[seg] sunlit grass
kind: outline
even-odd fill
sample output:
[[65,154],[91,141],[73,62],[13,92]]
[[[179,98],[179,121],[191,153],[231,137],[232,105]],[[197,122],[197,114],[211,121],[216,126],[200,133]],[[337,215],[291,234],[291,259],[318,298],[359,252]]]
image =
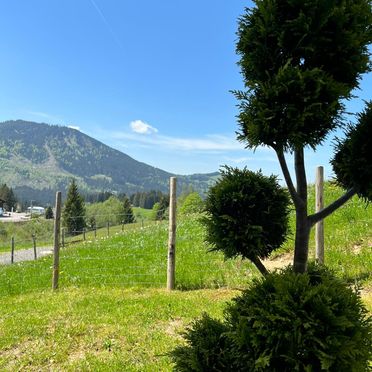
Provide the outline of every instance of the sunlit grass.
[[[92,232],[87,232],[84,241],[82,234],[73,237],[76,243],[68,244],[70,238],[66,238],[66,247],[61,250],[59,291],[51,291],[52,269],[52,257],[45,257],[35,261],[0,267],[0,370],[128,371],[170,371],[172,367],[171,361],[166,354],[182,341],[179,334],[191,320],[205,312],[221,319],[225,302],[238,293],[237,288],[244,288],[257,271],[250,264],[239,259],[224,261],[222,254],[209,252],[205,240],[205,232],[197,214],[178,220],[176,250],[176,292],[166,292],[168,222],[139,221],[130,225],[110,227],[110,237],[105,226],[98,230],[95,238]],[[358,199],[354,199],[326,220],[326,264],[335,270],[337,275],[346,279],[352,284],[363,284],[362,297],[368,309],[372,311],[372,262],[370,225],[372,220],[371,209]],[[340,189],[326,188],[326,204],[340,193]],[[280,252],[288,254],[293,250],[293,241],[289,240]],[[313,239],[311,245],[313,255]]]

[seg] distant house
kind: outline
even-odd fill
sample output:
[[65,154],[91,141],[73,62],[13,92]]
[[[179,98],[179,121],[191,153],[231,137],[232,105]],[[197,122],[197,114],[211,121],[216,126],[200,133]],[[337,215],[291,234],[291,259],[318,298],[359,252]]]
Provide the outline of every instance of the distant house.
[[37,215],[36,214],[40,215],[45,214],[45,208],[37,206],[33,206],[32,208],[30,207],[27,208],[27,213],[29,214],[33,214]]

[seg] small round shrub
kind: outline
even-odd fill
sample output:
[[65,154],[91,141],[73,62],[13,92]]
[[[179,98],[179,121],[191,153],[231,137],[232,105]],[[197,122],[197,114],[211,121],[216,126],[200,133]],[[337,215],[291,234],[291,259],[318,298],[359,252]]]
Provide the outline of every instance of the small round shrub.
[[278,184],[276,176],[267,177],[260,172],[254,172],[244,169],[225,167],[221,172],[221,178],[210,190],[206,200],[206,207],[207,217],[203,219],[207,232],[206,240],[212,245],[212,250],[219,250],[223,252],[226,258],[232,258],[240,255],[245,258],[253,260],[257,257],[264,258],[268,257],[272,251],[280,247],[285,240],[288,232],[289,197],[287,191]]
[[186,342],[186,346],[179,346],[174,350],[170,354],[176,365],[175,371],[181,372],[202,371],[233,371],[234,363],[234,358],[227,335],[228,327],[223,323],[210,317],[205,313],[202,318],[194,321],[184,334]]
[[240,296],[236,298],[226,311],[228,325],[234,329],[233,339],[240,360],[244,360],[249,370],[282,371],[366,371],[372,348],[371,336],[372,328],[372,321],[358,294],[324,267],[309,265],[308,273],[304,274],[297,274],[289,267],[283,271],[274,273],[254,281],[253,285]]
[[359,116],[359,123],[355,126],[350,128],[344,141],[339,141],[336,146],[336,154],[331,162],[335,173],[337,177],[337,182],[343,187],[347,189],[354,187],[360,197],[364,198],[370,201],[372,200],[372,149],[372,100],[367,105],[366,109]]
[[[312,371],[360,372],[368,370],[368,364],[372,354],[372,319],[362,302],[358,293],[324,267],[309,264],[307,273],[301,274],[294,273],[291,267],[254,280],[250,288],[237,297],[225,310],[225,319],[223,323],[206,317],[196,322],[186,333],[187,346],[179,347],[173,358],[179,371],[265,371],[269,372]],[[225,369],[226,364],[231,367]]]

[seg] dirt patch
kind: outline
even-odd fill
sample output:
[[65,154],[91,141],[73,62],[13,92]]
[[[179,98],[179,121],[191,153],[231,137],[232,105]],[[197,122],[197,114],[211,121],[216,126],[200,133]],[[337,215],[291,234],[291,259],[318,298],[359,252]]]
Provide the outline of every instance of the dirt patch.
[[285,253],[279,256],[278,256],[273,259],[264,260],[263,263],[265,266],[269,271],[273,271],[276,269],[282,268],[289,265],[293,263],[293,253]]
[[176,319],[172,319],[165,327],[165,333],[173,337],[182,339],[180,333],[184,328],[184,321],[180,318],[174,318]]

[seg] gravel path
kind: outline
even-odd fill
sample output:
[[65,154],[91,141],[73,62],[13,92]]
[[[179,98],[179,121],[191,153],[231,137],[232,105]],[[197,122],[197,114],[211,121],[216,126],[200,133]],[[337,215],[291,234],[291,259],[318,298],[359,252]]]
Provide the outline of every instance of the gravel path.
[[[30,261],[34,260],[34,252],[33,248],[29,249],[23,249],[14,251],[14,262]],[[41,248],[37,248],[37,258],[43,257],[48,255],[52,255],[53,251],[52,247],[39,247]],[[0,253],[0,265],[7,265],[11,264],[11,256],[10,252],[8,253]]]

